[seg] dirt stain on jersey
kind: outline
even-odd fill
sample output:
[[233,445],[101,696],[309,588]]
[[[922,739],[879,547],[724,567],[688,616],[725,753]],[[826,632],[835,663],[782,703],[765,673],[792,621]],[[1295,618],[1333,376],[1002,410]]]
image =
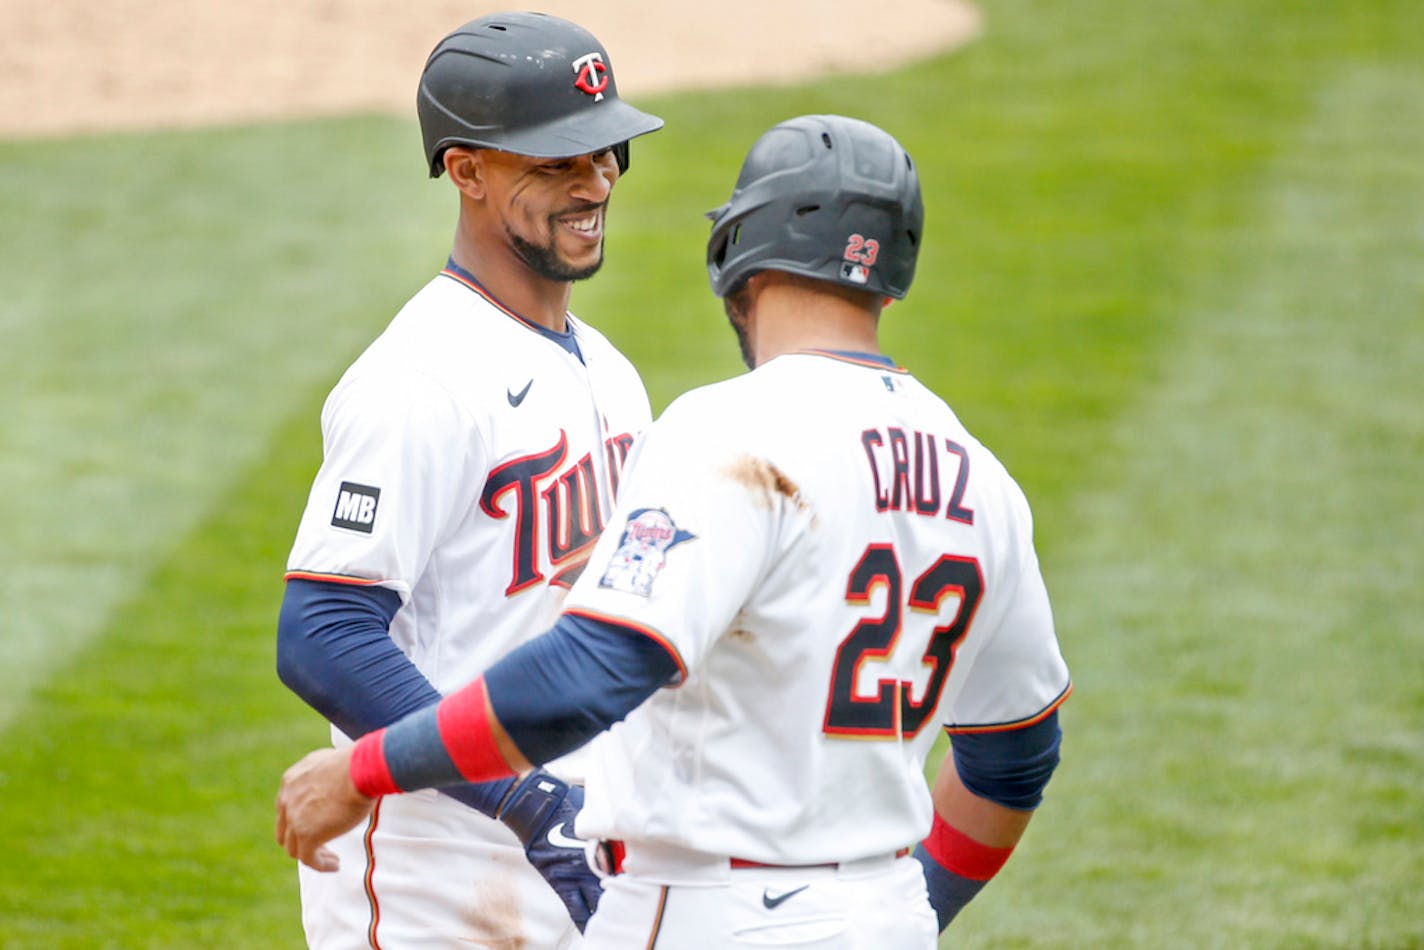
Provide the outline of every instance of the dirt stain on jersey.
[[756,639],[756,635],[752,630],[747,618],[745,610],[739,610],[732,620],[727,630],[726,635],[730,640],[742,643],[753,643]]
[[488,950],[527,950],[528,940],[523,931],[521,907],[516,889],[506,881],[493,877],[480,882],[476,887],[465,916],[469,930],[462,943]]
[[765,507],[773,507],[780,496],[787,499],[799,509],[805,510],[807,506],[801,495],[799,486],[773,464],[765,459],[744,454],[737,457],[723,469],[729,477],[751,490]]

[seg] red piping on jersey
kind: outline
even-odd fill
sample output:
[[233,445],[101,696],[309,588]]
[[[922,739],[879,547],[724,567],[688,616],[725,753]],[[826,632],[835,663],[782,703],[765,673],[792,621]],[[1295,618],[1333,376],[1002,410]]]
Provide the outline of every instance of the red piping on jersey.
[[290,571],[285,574],[285,580],[306,580],[357,586],[376,586],[382,583],[380,580],[350,576],[306,571]]
[[643,635],[651,639],[664,649],[674,661],[678,669],[680,683],[687,679],[687,668],[677,649],[667,638],[654,628],[633,622],[627,619],[580,608],[571,608],[564,611],[568,614],[619,627],[628,631]]
[[378,799],[373,810],[364,839],[364,845],[367,863],[367,867],[364,879],[364,887],[370,909],[370,921],[367,934],[369,946],[374,950],[381,950],[378,937],[378,927],[380,920],[380,906],[374,887],[375,857],[373,843],[373,837],[378,825],[382,800]]
[[1030,717],[1020,720],[1006,723],[978,726],[944,726],[945,732],[950,735],[965,734],[980,734],[1010,731],[1030,727],[1044,720],[1060,706],[1072,692],[1073,686],[1071,681],[1058,696],[1044,709]]
[[659,935],[667,901],[669,889],[668,885],[662,885],[656,913],[646,950],[653,950]]
[[[441,270],[441,275],[449,277],[472,290],[501,312],[508,316],[533,329],[538,330],[547,329],[540,325],[522,316],[497,299],[494,295],[472,278],[447,267]],[[566,318],[572,315],[566,314]]]
[[899,366],[888,366],[884,363],[872,360],[858,358],[841,353],[822,349],[808,348],[794,351],[795,354],[820,356],[834,360],[851,364],[899,374],[908,374],[908,370]]

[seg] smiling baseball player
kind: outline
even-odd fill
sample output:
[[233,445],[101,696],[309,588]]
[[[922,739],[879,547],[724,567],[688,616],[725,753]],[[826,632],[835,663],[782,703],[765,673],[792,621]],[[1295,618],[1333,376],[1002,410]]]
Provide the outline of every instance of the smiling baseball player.
[[[330,720],[339,747],[463,685],[553,619],[562,594],[578,575],[610,513],[620,470],[635,436],[651,421],[647,396],[634,368],[598,332],[568,312],[571,282],[592,276],[603,260],[603,230],[611,190],[628,164],[628,141],[663,124],[619,99],[607,53],[591,34],[567,20],[512,12],[477,18],[436,45],[420,78],[418,109],[430,176],[446,175],[459,195],[460,216],[449,261],[342,376],[321,411],[324,455],[291,551],[278,633],[278,671],[284,683]],[[388,801],[361,827],[332,844],[343,858],[340,874],[300,873],[304,928],[311,947],[573,947],[601,891],[572,825],[582,799],[574,763],[563,762],[513,781],[468,785]]]
[[[915,163],[891,136],[867,123],[838,116],[807,116],[782,123],[761,137],[748,154],[731,200],[714,212],[707,266],[753,372],[681,396],[639,441],[628,461],[615,515],[553,629],[495,665],[469,687],[346,750],[312,753],[286,773],[278,801],[277,840],[317,869],[335,866],[321,842],[402,790],[521,772],[611,729],[596,747],[579,832],[623,844],[625,856],[585,934],[587,948],[925,948],[1008,858],[1059,760],[1058,708],[1071,690],[1033,545],[1030,509],[1014,479],[939,398],[878,350],[881,302],[907,293],[924,231]],[[932,793],[924,781],[925,759],[941,726],[953,739]]]

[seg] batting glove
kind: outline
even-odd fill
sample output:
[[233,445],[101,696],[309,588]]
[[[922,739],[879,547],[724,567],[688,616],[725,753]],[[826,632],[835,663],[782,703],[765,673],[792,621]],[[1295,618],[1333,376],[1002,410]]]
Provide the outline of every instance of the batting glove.
[[574,820],[583,804],[584,794],[581,788],[567,784],[542,769],[537,769],[515,785],[495,816],[515,833],[524,845],[528,860],[562,900],[580,933],[597,907],[601,892],[600,878],[590,863],[591,845],[574,834]]

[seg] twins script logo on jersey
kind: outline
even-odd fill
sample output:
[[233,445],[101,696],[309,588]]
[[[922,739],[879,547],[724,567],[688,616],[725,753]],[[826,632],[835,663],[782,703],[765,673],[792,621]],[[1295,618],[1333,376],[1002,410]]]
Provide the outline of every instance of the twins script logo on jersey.
[[342,481],[331,522],[333,526],[370,534],[373,530],[380,492],[380,488]]
[[[549,583],[569,588],[585,566],[590,552],[604,526],[599,471],[592,453],[587,453],[571,466],[565,467],[569,443],[567,433],[561,430],[557,442],[544,451],[514,458],[491,470],[481,495],[480,508],[493,519],[514,518],[512,574],[505,593],[509,596],[545,581],[542,563],[544,556],[556,571]],[[625,433],[606,439],[603,447],[608,496],[616,495],[619,473],[635,438]]]
[[678,528],[668,513],[661,509],[639,509],[630,515],[618,546],[598,586],[646,597],[650,596],[652,584],[665,565],[667,553],[674,546],[693,539],[694,535]]
[[594,52],[580,57],[572,62],[572,68],[576,75],[574,86],[583,92],[593,96],[596,102],[604,98],[603,94],[609,85],[608,69],[600,53]]

